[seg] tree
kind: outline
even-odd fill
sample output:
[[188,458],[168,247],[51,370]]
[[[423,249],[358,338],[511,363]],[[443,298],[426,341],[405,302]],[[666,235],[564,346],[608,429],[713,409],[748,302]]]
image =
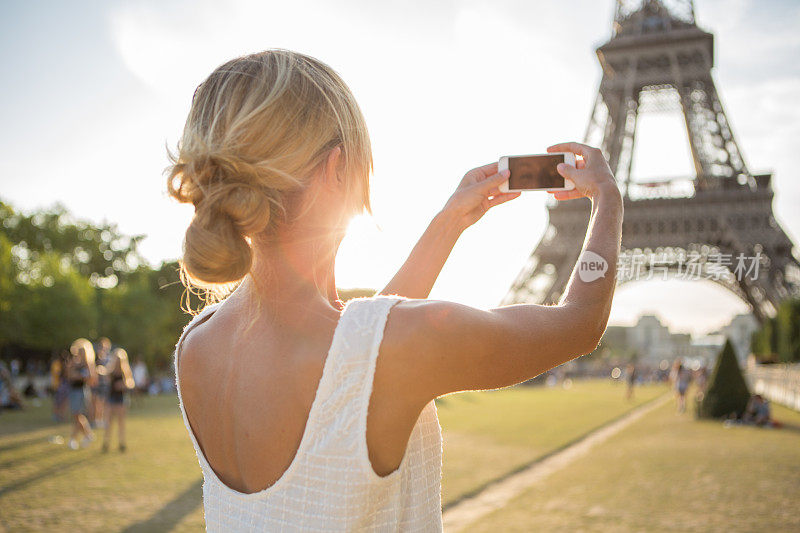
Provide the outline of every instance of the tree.
[[[94,335],[96,322],[95,290],[86,278],[80,274],[70,262],[64,260],[60,254],[50,251],[38,253],[35,260],[25,257],[25,252],[12,244],[6,235],[0,234],[0,347],[14,345],[44,352],[68,345],[77,337]],[[20,268],[21,261],[26,268]]]
[[800,362],[800,299],[785,299],[779,306],[775,317],[765,319],[762,325],[753,335],[751,339],[751,347],[754,354],[763,362],[781,362],[785,363]]
[[[127,277],[126,281],[111,289],[104,291],[101,306],[102,311],[100,333],[126,349],[131,357],[142,356],[151,368],[167,366],[182,329],[192,317],[179,308],[184,289],[179,280],[177,262],[163,262],[158,271],[147,267],[141,267]],[[200,301],[193,295],[191,305],[195,308]]]
[[121,234],[115,224],[104,222],[99,225],[72,217],[63,205],[58,204],[46,210],[25,214],[17,212],[7,203],[0,201],[0,231],[17,249],[15,254],[19,270],[24,271],[36,263],[44,253],[54,253],[68,261],[80,274],[88,278],[93,286],[108,288],[114,285],[128,274],[146,262],[138,251],[138,246],[144,235],[128,236]]
[[765,318],[760,328],[753,332],[751,339],[751,351],[761,362],[773,361],[775,353],[776,335],[775,318]]
[[[75,219],[61,206],[25,214],[17,212],[8,204],[0,201],[0,351],[9,346],[11,354],[18,348],[47,356],[50,352],[67,346],[77,337],[95,338],[100,327],[134,320],[144,327],[152,316],[143,312],[136,317],[124,312],[117,315],[101,315],[102,303],[110,290],[118,288],[120,292],[133,293],[137,287],[134,282],[129,289],[127,279],[138,270],[151,271],[136,249],[142,236],[129,237],[119,233],[115,225],[106,223],[96,226],[89,222]],[[148,328],[142,327],[139,333],[150,340]]]
[[61,260],[59,255],[49,252],[41,255],[34,267],[26,273],[28,282],[19,286],[14,306],[18,324],[15,341],[20,345],[45,351],[68,345],[78,337],[92,337],[96,335],[97,310],[95,304],[95,290],[86,278],[80,275],[72,265]]
[[800,299],[787,299],[782,302],[779,307],[775,318],[776,336],[776,342],[775,351],[780,362],[788,363],[800,361]]
[[14,305],[17,300],[17,287],[15,283],[16,271],[16,267],[13,260],[12,251],[13,243],[4,235],[0,233],[0,350],[6,345],[11,343],[15,337],[15,332],[18,328],[18,322],[17,317],[14,312]]
[[738,363],[733,346],[727,338],[725,344],[716,362],[706,391],[697,408],[697,416],[701,418],[717,418],[726,417],[734,413],[738,418],[743,414],[750,397],[750,393]]

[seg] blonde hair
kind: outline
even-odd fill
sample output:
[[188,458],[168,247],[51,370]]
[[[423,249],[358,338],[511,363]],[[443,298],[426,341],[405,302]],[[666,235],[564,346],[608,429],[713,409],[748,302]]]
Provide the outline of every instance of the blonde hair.
[[83,364],[87,366],[90,376],[90,384],[95,384],[97,377],[97,370],[95,362],[95,352],[92,344],[87,338],[81,338],[74,340],[70,347],[70,353],[81,358]]
[[127,388],[135,388],[135,383],[132,374],[127,353],[123,348],[116,348],[111,352],[108,373],[109,375],[115,372],[118,366],[124,379],[125,384]]
[[195,91],[185,128],[175,154],[168,153],[172,164],[168,169],[167,190],[177,201],[194,204],[195,214],[186,232],[180,264],[182,281],[190,292],[194,286],[207,303],[219,300],[232,290],[252,268],[252,238],[271,235],[279,225],[292,221],[291,196],[307,187],[309,174],[326,162],[332,148],[341,147],[343,157],[343,185],[348,205],[344,207],[347,215],[369,210],[369,176],[372,170],[371,146],[365,121],[352,93],[335,71],[317,59],[288,50],[274,49],[233,59],[217,68]]
[[90,370],[95,364],[95,352],[92,344],[88,339],[82,338],[74,340],[70,347],[70,353],[80,357],[83,363],[90,367]]

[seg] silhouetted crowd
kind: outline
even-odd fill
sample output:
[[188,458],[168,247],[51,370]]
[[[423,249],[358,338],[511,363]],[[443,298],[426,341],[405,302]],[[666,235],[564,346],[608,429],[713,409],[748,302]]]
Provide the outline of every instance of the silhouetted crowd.
[[[95,440],[95,429],[104,429],[102,451],[108,452],[112,438],[112,426],[117,425],[117,443],[119,451],[124,452],[127,446],[126,441],[125,423],[131,395],[150,392],[161,385],[151,381],[146,364],[139,358],[131,365],[126,351],[120,347],[114,347],[108,338],[102,337],[94,344],[84,338],[77,339],[50,362],[49,376],[35,360],[30,362],[23,373],[18,359],[12,360],[8,366],[0,361],[0,407],[7,409],[18,409],[24,406],[24,397],[32,398],[34,402],[48,392],[53,402],[53,417],[56,422],[71,421],[72,429],[67,445],[75,450],[88,445]],[[21,394],[14,382],[21,382],[25,385]],[[46,392],[41,390],[46,382]]]

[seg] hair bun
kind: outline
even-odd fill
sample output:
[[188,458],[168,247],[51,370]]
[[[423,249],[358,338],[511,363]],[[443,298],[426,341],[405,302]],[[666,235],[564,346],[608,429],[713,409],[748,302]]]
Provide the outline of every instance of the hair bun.
[[249,271],[252,264],[252,250],[244,235],[234,221],[229,215],[211,207],[204,200],[197,208],[195,215],[186,232],[183,249],[182,265],[192,278],[213,283],[226,283],[243,278]]
[[203,202],[213,202],[217,204],[212,206],[231,219],[233,223],[242,235],[254,235],[266,229],[270,219],[270,203],[267,191],[259,190],[247,185],[233,182],[218,185],[218,190],[205,198]]
[[173,188],[183,201],[190,202],[195,206],[195,216],[186,232],[183,262],[189,274],[196,279],[214,283],[225,283],[239,280],[247,274],[252,264],[252,249],[245,236],[253,236],[268,229],[272,220],[271,205],[280,191],[267,188],[259,168],[232,154],[185,154],[181,165],[180,182]]

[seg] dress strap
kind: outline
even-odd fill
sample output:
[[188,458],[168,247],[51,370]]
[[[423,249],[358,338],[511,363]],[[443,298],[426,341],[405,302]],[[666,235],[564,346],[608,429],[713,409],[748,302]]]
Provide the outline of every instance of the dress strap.
[[363,440],[365,446],[366,420],[367,410],[371,393],[376,362],[388,315],[392,307],[406,298],[396,296],[377,296],[368,298],[359,298],[348,301],[336,329],[326,364],[326,372],[317,391],[319,407],[313,422],[319,429],[318,434],[324,435],[334,428],[336,433],[345,447],[352,450]]

